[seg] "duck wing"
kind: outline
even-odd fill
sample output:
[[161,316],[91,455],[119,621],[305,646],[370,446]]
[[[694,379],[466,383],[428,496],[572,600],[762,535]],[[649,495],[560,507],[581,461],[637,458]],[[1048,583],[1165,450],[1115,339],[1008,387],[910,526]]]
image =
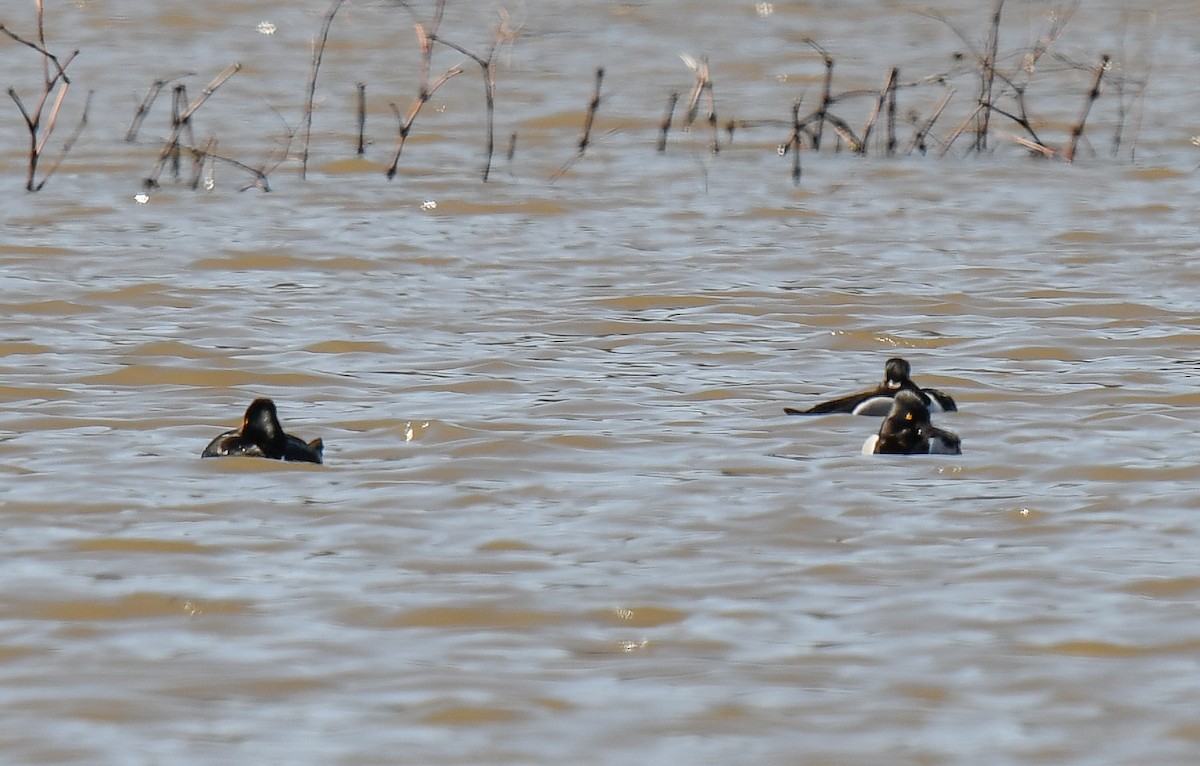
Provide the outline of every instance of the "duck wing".
[[285,461],[307,462],[321,464],[323,452],[323,442],[319,437],[307,443],[295,436],[287,435],[287,441],[283,457]]
[[930,401],[930,410],[947,412],[956,412],[958,408],[953,398],[949,395],[937,389],[925,388],[920,390]]
[[933,454],[961,455],[961,440],[959,436],[949,431],[930,425],[926,434],[929,446],[928,453]]
[[879,416],[887,415],[891,407],[895,391],[881,386],[873,389],[841,397],[818,404],[804,410],[784,407],[785,415],[815,415],[840,413]]
[[238,430],[232,430],[223,433],[214,438],[202,452],[201,457],[242,456],[265,457],[264,453],[254,441],[245,437]]

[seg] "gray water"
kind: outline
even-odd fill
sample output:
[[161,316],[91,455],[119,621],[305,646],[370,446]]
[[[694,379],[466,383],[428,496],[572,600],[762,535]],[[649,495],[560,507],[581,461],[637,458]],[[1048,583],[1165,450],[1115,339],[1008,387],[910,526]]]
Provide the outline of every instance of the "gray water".
[[[986,13],[943,5],[944,24],[907,2],[526,4],[508,9],[515,35],[497,48],[497,156],[484,184],[481,71],[471,61],[422,108],[394,180],[386,180],[397,124],[416,92],[418,59],[411,14],[391,3],[350,2],[337,13],[319,76],[307,178],[301,180],[298,135],[321,4],[83,2],[46,10],[47,45],[80,52],[51,147],[61,145],[94,89],[87,130],[39,194],[23,191],[27,136],[11,99],[0,108],[0,465],[4,531],[0,539],[0,754],[11,763],[252,764],[794,763],[799,764],[1193,764],[1200,749],[1199,472],[1194,455],[1197,361],[1194,104],[1200,13],[1192,2],[1156,2],[1137,12],[1085,0],[1030,81],[1030,108],[1046,141],[1063,147],[1089,87],[1100,52],[1114,56],[1112,75],[1151,82],[1122,119],[1112,85],[1094,106],[1076,163],[1031,159],[1001,122],[982,156],[961,136],[944,155],[839,151],[805,152],[799,187],[784,156],[792,102],[817,103],[823,68],[807,37],[835,56],[835,90],[878,89],[892,65],[906,82],[961,66],[952,56],[986,36]],[[962,457],[862,457],[858,448],[879,423],[856,417],[786,418],[782,410],[875,384],[889,355],[909,358],[918,382],[953,393],[961,411],[934,417],[963,438]],[[122,139],[151,81],[181,76],[191,98],[233,61],[244,66],[195,113],[196,140],[268,173],[271,192],[239,191],[254,179],[228,163],[204,169],[212,188],[193,191],[164,172],[159,188],[143,189],[170,128],[165,92],[132,144]],[[325,466],[198,457],[256,396],[273,397],[289,432],[326,441]],[[715,156],[704,124],[653,149],[668,95],[694,84],[680,53],[708,57],[719,119],[743,121]],[[440,33],[473,52],[487,51],[497,17],[490,7],[451,3]],[[1045,3],[1009,3],[1000,45],[1007,66],[1047,27]],[[0,64],[26,105],[35,102],[42,71],[35,53],[5,40]],[[903,147],[943,92],[936,83],[900,92],[898,136]],[[963,73],[934,137],[943,141],[971,109],[978,81]],[[604,66],[603,98],[586,153],[573,160],[598,66]],[[354,83],[368,85],[367,154],[355,157]],[[836,111],[859,129],[871,108],[869,95],[841,102]],[[27,35],[34,15],[22,5],[0,20]],[[439,48],[433,77],[463,56]]]

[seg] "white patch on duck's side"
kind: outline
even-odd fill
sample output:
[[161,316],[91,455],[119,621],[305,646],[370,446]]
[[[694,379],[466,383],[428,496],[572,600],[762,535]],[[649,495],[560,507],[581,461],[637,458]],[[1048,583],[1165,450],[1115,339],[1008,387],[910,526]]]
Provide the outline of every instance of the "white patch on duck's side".
[[867,455],[874,455],[879,436],[877,434],[873,434],[866,439],[862,448],[862,454]]
[[934,434],[929,439],[929,447],[928,454],[961,455],[961,447],[953,440],[941,434]]
[[854,415],[860,415],[882,417],[886,417],[890,412],[893,402],[893,398],[886,396],[874,396],[856,405],[851,412]]
[[[869,398],[861,402],[851,410],[851,414],[868,416],[885,417],[889,414],[894,398],[880,395]],[[926,390],[921,390],[923,398],[930,413],[940,413],[946,411],[937,397],[933,396]]]

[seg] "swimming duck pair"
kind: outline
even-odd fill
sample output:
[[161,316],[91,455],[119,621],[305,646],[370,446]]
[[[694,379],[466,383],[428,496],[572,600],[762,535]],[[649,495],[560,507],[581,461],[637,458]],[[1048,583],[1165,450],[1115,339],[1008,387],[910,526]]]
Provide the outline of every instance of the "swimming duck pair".
[[862,449],[864,454],[961,454],[961,440],[956,434],[932,425],[930,412],[952,412],[958,410],[954,400],[948,395],[936,389],[919,387],[911,379],[911,366],[906,360],[896,357],[886,361],[884,380],[875,388],[818,404],[805,410],[785,408],[785,413],[791,415],[806,415],[844,413],[885,417],[878,433],[868,438]]

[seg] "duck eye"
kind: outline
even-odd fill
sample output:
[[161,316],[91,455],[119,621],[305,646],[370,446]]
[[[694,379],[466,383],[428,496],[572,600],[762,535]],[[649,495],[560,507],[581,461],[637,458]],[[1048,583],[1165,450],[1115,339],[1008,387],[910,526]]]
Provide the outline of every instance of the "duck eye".
[[913,414],[911,413],[906,413],[905,418],[906,421],[910,421],[913,420]]

